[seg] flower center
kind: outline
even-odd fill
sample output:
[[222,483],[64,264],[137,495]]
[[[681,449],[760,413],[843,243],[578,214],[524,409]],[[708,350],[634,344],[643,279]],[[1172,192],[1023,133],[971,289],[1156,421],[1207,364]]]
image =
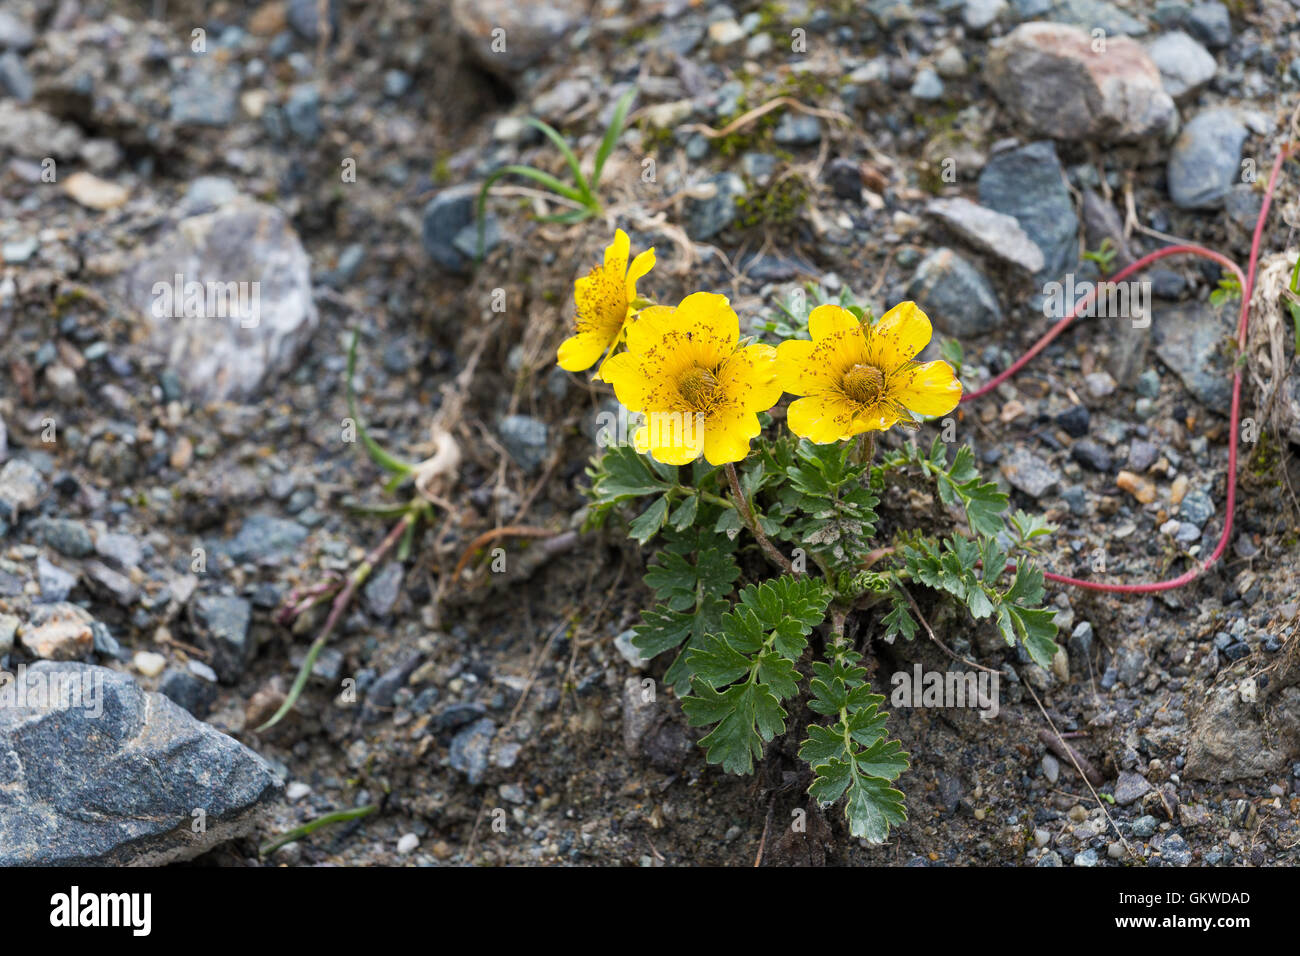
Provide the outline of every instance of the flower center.
[[856,363],[844,375],[842,381],[843,393],[853,401],[864,406],[872,406],[878,402],[884,391],[884,375],[877,367]]
[[718,382],[712,373],[706,369],[697,367],[689,370],[678,380],[678,387],[681,395],[693,409],[703,410],[714,398],[718,388]]

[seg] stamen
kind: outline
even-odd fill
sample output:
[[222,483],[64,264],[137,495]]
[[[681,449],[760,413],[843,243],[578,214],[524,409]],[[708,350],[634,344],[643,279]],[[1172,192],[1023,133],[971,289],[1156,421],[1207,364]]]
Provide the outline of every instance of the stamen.
[[713,400],[718,388],[718,382],[711,372],[706,369],[697,367],[689,370],[678,380],[678,389],[682,396],[692,408],[703,410]]
[[877,367],[861,364],[855,364],[843,375],[842,386],[844,394],[853,401],[861,405],[869,407],[877,403],[883,394],[885,381],[883,373]]

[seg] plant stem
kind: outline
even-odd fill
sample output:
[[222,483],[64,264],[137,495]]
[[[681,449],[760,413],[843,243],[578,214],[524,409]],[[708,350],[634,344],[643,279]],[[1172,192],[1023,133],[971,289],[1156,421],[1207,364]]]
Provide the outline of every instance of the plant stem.
[[253,731],[259,733],[273,727],[291,710],[306,684],[315,661],[358,589],[363,585],[375,568],[421,514],[422,510],[413,503],[412,507],[397,523],[380,543],[368,553],[348,577],[346,584],[334,599],[330,612],[321,631],[310,647],[293,685],[285,700],[273,716]]
[[858,437],[852,457],[855,464],[868,464],[873,460],[876,446],[874,434],[870,432],[863,432]]
[[796,573],[791,563],[774,545],[764,533],[756,520],[750,505],[741,488],[738,475],[733,463],[727,463],[725,467],[736,508],[743,521],[758,542],[767,557],[775,564],[789,574]]

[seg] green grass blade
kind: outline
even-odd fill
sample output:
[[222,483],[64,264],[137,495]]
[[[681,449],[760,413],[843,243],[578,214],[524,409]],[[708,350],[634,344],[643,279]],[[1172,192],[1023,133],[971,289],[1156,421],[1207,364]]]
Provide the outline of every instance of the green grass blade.
[[273,716],[260,726],[254,729],[254,733],[262,733],[278,724],[291,710],[304,689],[308,681],[315,662],[326,642],[319,637],[311,646],[301,666],[293,684],[285,700]]
[[385,451],[371,437],[357,411],[353,383],[355,371],[356,355],[359,334],[354,331],[349,349],[346,373],[346,396],[349,414],[356,426],[358,435],[371,459],[379,467],[395,475],[405,477],[413,471],[414,465],[396,458]]
[[614,115],[596,154],[591,184],[592,188],[598,188],[604,165],[615,146],[624,129],[624,124],[632,102],[638,91],[634,86],[621,97],[615,109]]
[[586,196],[579,190],[542,171],[523,165],[507,165],[496,170],[488,176],[480,190],[477,206],[477,243],[475,260],[481,262],[484,254],[486,221],[485,211],[487,197],[491,186],[506,175],[516,175],[530,179],[554,193],[572,202],[586,207],[589,203]]
[[378,804],[369,804],[361,807],[326,814],[282,834],[259,848],[259,856],[267,857],[283,846],[304,838],[322,827],[365,817],[378,810]]
[[561,153],[572,173],[576,184],[582,195],[582,201],[589,204],[595,202],[590,186],[582,172],[579,160],[562,135],[552,127],[539,119],[530,116],[524,122],[543,133],[557,148]]

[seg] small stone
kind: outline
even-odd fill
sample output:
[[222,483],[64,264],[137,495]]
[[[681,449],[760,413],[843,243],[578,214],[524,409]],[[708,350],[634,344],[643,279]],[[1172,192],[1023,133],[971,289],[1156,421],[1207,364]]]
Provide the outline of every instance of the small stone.
[[132,664],[141,675],[147,677],[156,677],[162,673],[168,662],[163,655],[153,652],[141,651],[135,654],[132,660]]
[[308,784],[301,781],[295,781],[288,784],[285,794],[286,798],[289,802],[298,802],[312,793],[312,787]]
[[710,239],[733,223],[737,215],[736,201],[746,195],[747,188],[741,176],[731,172],[723,172],[710,177],[704,184],[712,189],[712,195],[693,196],[684,203],[685,223],[689,236],[698,241]]
[[929,254],[918,266],[915,274],[907,289],[907,295],[916,301],[931,317],[941,331],[959,338],[974,338],[992,331],[1006,319],[995,292],[985,276],[974,266],[950,249],[940,248]]
[[944,96],[945,90],[943,82],[939,75],[935,70],[927,68],[919,71],[909,91],[911,95],[917,99],[928,101],[940,100]]
[[617,635],[614,639],[614,647],[627,663],[638,670],[642,670],[648,665],[648,660],[642,656],[641,650],[632,643],[636,634],[635,630],[629,629]]
[[1045,778],[1050,785],[1055,785],[1059,779],[1060,769],[1060,765],[1058,760],[1054,756],[1047,754],[1042,758],[1041,767]]
[[1045,263],[1042,251],[1028,236],[1014,217],[983,207],[962,197],[933,199],[926,207],[926,213],[980,251],[993,256],[1030,274],[1036,274],[1044,268]]
[[1059,485],[1060,473],[1042,458],[1026,449],[1018,448],[1009,455],[1001,464],[1001,473],[1013,487],[1030,497],[1036,499],[1048,493]]
[[37,520],[31,523],[34,536],[39,543],[46,545],[66,556],[74,558],[84,558],[93,552],[94,544],[89,532],[83,524],[74,520],[53,518]]
[[1208,521],[1214,516],[1216,510],[1213,500],[1207,493],[1200,489],[1195,489],[1187,494],[1182,500],[1179,509],[1179,516],[1199,528],[1203,528]]
[[1192,861],[1192,852],[1184,838],[1178,834],[1171,834],[1164,839],[1160,846],[1159,851],[1161,861],[1171,866],[1188,866]]
[[1090,373],[1084,377],[1085,387],[1091,397],[1098,399],[1109,397],[1115,391],[1117,384],[1112,376],[1104,371]]
[[198,645],[212,653],[212,666],[223,682],[232,683],[239,680],[254,650],[248,636],[252,606],[244,598],[221,595],[200,595],[190,607],[190,617]]
[[1054,143],[1041,141],[995,154],[980,173],[978,185],[981,205],[1015,218],[1031,241],[1041,250],[1045,263],[1042,275],[1053,279],[1073,269],[1078,261],[1078,220]]
[[169,669],[164,673],[159,683],[158,691],[173,701],[198,719],[203,719],[210,711],[218,696],[217,676],[208,666],[198,661],[191,661],[185,670]]
[[419,846],[419,839],[417,835],[413,833],[406,833],[399,838],[396,847],[396,852],[400,855],[408,855],[414,852]]
[[1155,485],[1145,478],[1128,471],[1120,471],[1116,479],[1117,486],[1131,495],[1141,504],[1149,504],[1155,500],[1157,492]]
[[128,190],[121,186],[109,182],[84,171],[79,171],[69,176],[63,183],[63,191],[81,206],[98,211],[106,211],[117,208],[125,203],[129,195]]
[[1194,92],[1212,79],[1217,69],[1215,58],[1189,35],[1181,31],[1173,31],[1159,36],[1147,46],[1148,54],[1159,70],[1165,90],[1175,99]]
[[1141,839],[1148,839],[1154,834],[1157,828],[1158,822],[1154,816],[1148,815],[1144,815],[1135,820],[1132,826],[1133,835]]
[[773,133],[773,140],[782,145],[806,146],[820,143],[822,135],[821,121],[817,117],[799,113],[785,112]]
[[78,578],[76,574],[54,565],[42,553],[37,560],[37,579],[43,601],[54,603],[66,601],[77,584]]
[[499,427],[502,443],[514,459],[526,472],[533,473],[539,472],[546,462],[550,454],[549,425],[530,416],[517,414],[508,416],[501,420]]
[[1090,414],[1086,406],[1080,404],[1072,406],[1056,416],[1056,422],[1065,432],[1073,438],[1081,438],[1088,434],[1090,422]]
[[1112,459],[1108,449],[1092,439],[1085,438],[1077,441],[1071,446],[1071,457],[1076,461],[1095,472],[1108,473],[1112,470]]
[[1218,49],[1228,45],[1232,38],[1232,29],[1228,8],[1221,2],[1207,2],[1194,5],[1183,20],[1183,24],[1191,35],[1211,49]]
[[471,785],[479,784],[487,770],[491,743],[497,728],[492,718],[484,717],[474,722],[457,733],[450,744],[450,766],[464,774]]
[[1112,794],[1117,804],[1121,806],[1126,806],[1135,802],[1153,789],[1149,781],[1139,774],[1129,771],[1121,771],[1119,775]]
[[1186,209],[1211,208],[1221,206],[1231,189],[1239,180],[1242,149],[1249,135],[1235,110],[1228,108],[1213,108],[1199,113],[1188,122],[1173,144],[1167,166],[1168,193],[1177,205]]
[[22,630],[19,636],[20,644],[35,656],[44,660],[67,661],[84,658],[93,648],[93,618],[80,607],[67,603],[56,603],[34,609],[31,620]]
[[1082,851],[1076,855],[1073,862],[1075,866],[1084,867],[1094,867],[1100,864],[1096,850],[1089,848]]

